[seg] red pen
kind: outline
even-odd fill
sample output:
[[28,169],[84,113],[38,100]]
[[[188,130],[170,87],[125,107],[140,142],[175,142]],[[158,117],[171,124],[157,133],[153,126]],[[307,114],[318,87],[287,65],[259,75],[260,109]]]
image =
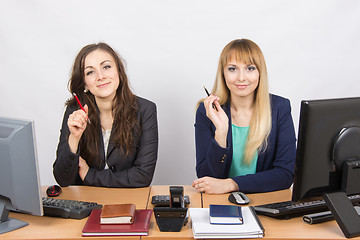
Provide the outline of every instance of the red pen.
[[[80,108],[86,113],[86,112],[78,98],[76,94],[74,92],[73,95],[75,98]],[[87,119],[87,120],[90,125],[90,120],[88,116]]]

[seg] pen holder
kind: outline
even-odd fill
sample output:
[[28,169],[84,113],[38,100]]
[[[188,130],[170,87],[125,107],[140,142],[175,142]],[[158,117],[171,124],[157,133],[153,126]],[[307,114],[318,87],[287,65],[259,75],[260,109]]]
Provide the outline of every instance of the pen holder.
[[188,218],[187,213],[187,208],[165,207],[156,207],[153,209],[157,224],[161,232],[180,232],[182,228],[182,226],[185,226],[187,222]]

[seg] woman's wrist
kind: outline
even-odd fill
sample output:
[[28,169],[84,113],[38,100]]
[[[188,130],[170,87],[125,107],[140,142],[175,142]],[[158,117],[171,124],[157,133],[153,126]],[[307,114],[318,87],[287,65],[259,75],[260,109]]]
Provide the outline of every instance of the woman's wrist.
[[227,192],[231,192],[238,191],[239,189],[237,184],[233,179],[229,178],[226,179],[226,180],[228,183],[224,185],[228,188],[227,191]]
[[227,146],[227,129],[226,131],[224,130],[216,129],[215,133],[215,137],[214,137],[217,142],[221,147],[226,148]]
[[71,151],[72,153],[76,154],[78,147],[78,143],[79,145],[80,138],[76,138],[73,134],[70,134],[68,139],[68,143]]

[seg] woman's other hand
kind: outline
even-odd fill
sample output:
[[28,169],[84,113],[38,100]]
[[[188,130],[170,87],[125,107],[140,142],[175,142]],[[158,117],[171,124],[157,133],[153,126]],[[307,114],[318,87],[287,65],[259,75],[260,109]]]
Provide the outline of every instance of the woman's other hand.
[[79,174],[80,178],[84,181],[85,178],[89,169],[89,167],[86,161],[87,160],[85,160],[81,157],[79,157]]
[[192,186],[200,192],[206,193],[209,194],[222,194],[231,192],[236,191],[238,190],[238,186],[231,178],[223,179],[219,179],[211,177],[203,177],[193,181]]

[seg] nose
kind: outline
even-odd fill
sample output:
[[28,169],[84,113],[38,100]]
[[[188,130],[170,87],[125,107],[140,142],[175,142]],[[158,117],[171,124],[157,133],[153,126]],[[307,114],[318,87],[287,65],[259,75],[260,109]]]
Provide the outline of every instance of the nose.
[[239,72],[238,80],[242,82],[246,80],[245,70],[244,69],[240,69]]
[[101,72],[103,71],[97,71],[97,80],[103,80],[104,76],[105,75]]

